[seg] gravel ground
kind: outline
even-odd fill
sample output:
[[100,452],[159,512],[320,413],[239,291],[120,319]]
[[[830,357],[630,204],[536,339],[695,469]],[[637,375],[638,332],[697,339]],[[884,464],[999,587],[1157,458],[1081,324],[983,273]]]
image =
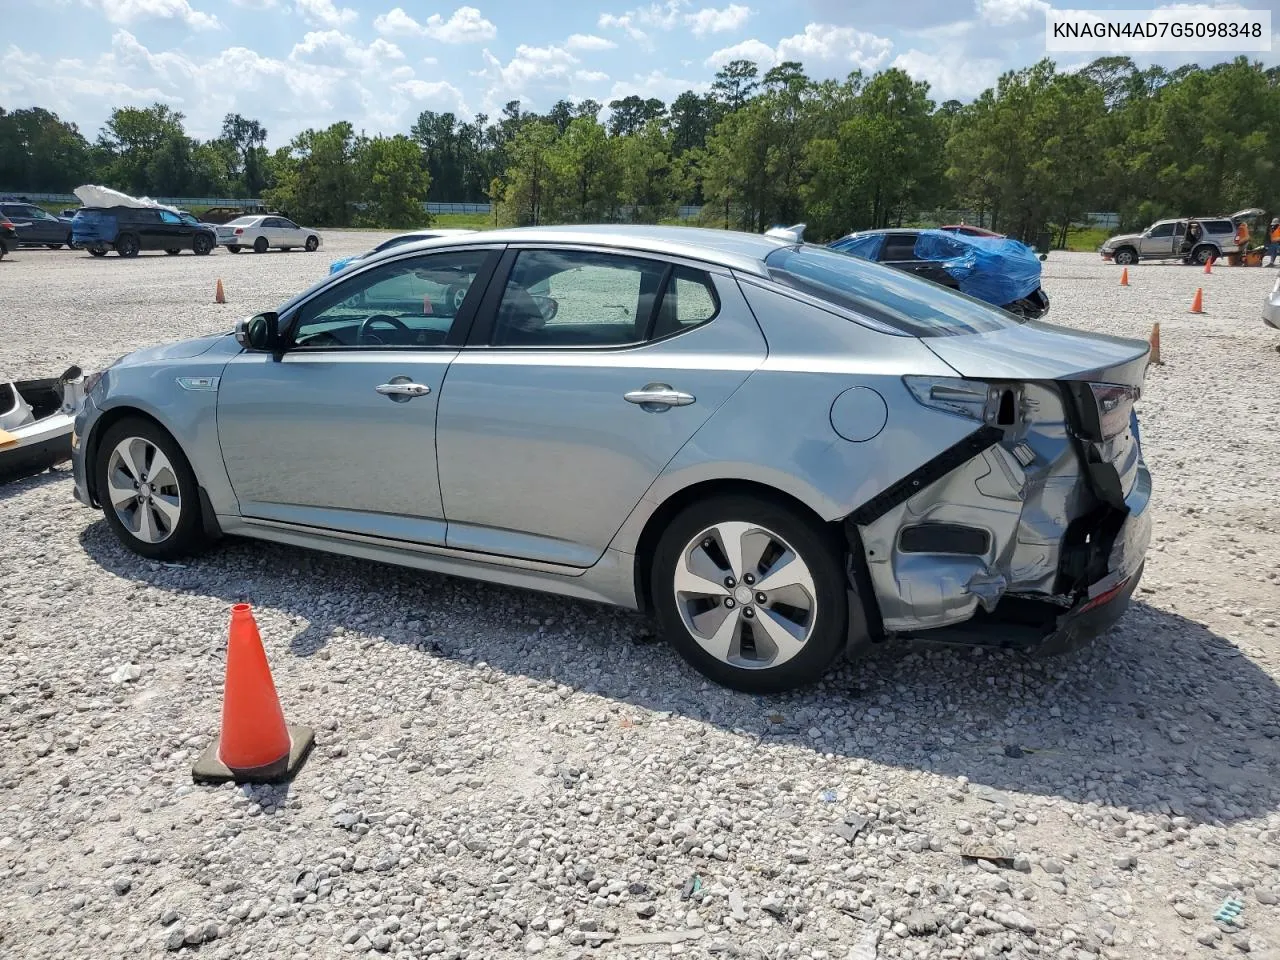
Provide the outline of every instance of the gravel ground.
[[[795,696],[753,698],[706,685],[627,612],[269,545],[233,541],[186,565],[151,564],[119,548],[98,515],[75,504],[65,469],[0,487],[0,951],[5,957],[232,956],[644,957],[1159,958],[1220,954],[1280,958],[1280,657],[1280,523],[1274,505],[1280,474],[1280,355],[1258,312],[1274,271],[1149,265],[1131,268],[1131,287],[1091,255],[1053,254],[1044,271],[1057,322],[1142,337],[1160,320],[1166,366],[1152,369],[1141,408],[1145,446],[1157,487],[1155,538],[1139,600],[1112,634],[1085,651],[1058,659],[896,645],[844,666],[820,687]],[[371,245],[370,235],[329,233],[322,253],[96,260],[69,252],[25,251],[0,263],[0,370],[39,376],[74,361],[90,368],[135,347],[221,329],[320,278],[332,257]],[[254,603],[288,719],[317,727],[317,750],[289,788],[193,787],[189,766],[218,728],[228,604]],[[971,842],[1008,846],[998,863],[962,857]],[[1212,919],[1226,897],[1244,904],[1234,925]],[[1205,288],[1207,314],[1186,312],[1197,285]],[[212,304],[215,278],[224,278],[230,304]]]

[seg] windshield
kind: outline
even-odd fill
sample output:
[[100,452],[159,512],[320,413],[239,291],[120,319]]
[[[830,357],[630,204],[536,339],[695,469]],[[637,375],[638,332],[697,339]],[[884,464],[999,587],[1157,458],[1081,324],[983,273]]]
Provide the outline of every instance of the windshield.
[[989,332],[1017,325],[1022,322],[1015,315],[937,283],[891,268],[867,262],[854,256],[811,245],[779,248],[764,259],[772,280],[882,322],[905,333],[919,337],[930,337]]
[[414,234],[408,234],[395,237],[385,241],[374,248],[372,252],[379,252],[406,243],[427,238],[422,235]]

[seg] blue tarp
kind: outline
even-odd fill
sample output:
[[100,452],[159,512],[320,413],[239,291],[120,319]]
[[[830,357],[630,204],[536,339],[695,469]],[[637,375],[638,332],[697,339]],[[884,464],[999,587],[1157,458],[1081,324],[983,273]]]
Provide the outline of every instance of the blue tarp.
[[1027,245],[1014,239],[965,236],[938,230],[920,231],[914,250],[916,257],[922,260],[936,261],[957,281],[962,292],[998,306],[1009,304],[1028,296],[1040,288],[1041,264],[1036,253]]
[[873,261],[877,260],[884,240],[884,234],[872,233],[860,235],[850,235],[833,242],[829,245],[832,249],[864,259]]

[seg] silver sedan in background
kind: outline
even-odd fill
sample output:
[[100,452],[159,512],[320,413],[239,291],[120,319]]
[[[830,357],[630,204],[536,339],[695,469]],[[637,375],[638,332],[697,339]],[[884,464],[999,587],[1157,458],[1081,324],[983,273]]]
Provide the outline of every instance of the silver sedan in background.
[[217,243],[235,254],[247,248],[257,253],[263,253],[272,248],[286,250],[301,248],[313,253],[321,244],[320,234],[313,229],[299,226],[287,218],[276,215],[256,215],[241,217],[216,227]]
[[815,681],[845,651],[898,636],[1061,650],[1094,636],[1120,616],[1139,580],[1150,533],[1150,477],[1142,459],[1134,405],[1144,381],[1148,344],[1032,322],[909,275],[792,238],[681,228],[606,226],[506,230],[409,243],[375,254],[224,334],[138,351],[90,378],[73,445],[76,497],[99,508],[123,544],[147,558],[172,559],[225,534],[257,538],[648,610],[680,653],[707,677],[741,690],[776,691]]

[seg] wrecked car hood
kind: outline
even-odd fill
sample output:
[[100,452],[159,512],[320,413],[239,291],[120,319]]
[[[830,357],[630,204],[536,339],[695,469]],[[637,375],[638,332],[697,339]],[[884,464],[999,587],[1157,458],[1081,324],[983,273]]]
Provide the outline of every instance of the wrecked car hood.
[[1110,248],[1122,243],[1136,243],[1141,240],[1143,235],[1139,233],[1116,235],[1109,238],[1103,245],[1104,248]]
[[1084,332],[1038,321],[1027,322],[988,333],[924,338],[922,342],[962,376],[975,378],[1031,380],[1080,379],[1106,372],[1113,382],[1141,384],[1150,347],[1146,341]]

